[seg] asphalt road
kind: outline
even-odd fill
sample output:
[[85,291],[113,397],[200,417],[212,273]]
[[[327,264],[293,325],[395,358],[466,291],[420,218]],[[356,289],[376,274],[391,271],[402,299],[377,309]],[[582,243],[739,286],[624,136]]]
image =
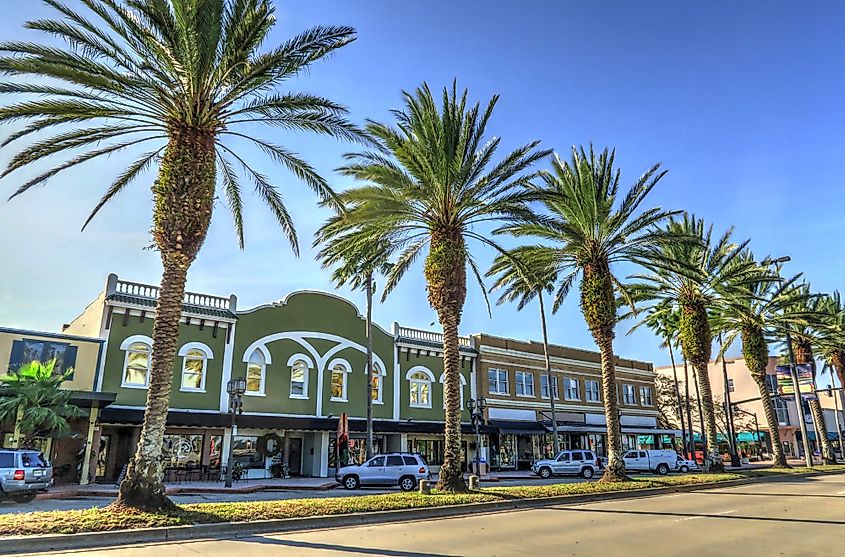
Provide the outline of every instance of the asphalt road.
[[[246,494],[229,494],[213,493],[189,495],[177,495],[170,497],[178,504],[213,502],[256,501],[347,496],[354,495],[368,495],[392,492],[400,492],[398,488],[387,489],[371,488],[365,488],[353,491],[349,491],[339,487],[326,491],[304,490],[290,490],[264,491]],[[75,497],[62,499],[38,499],[28,504],[19,504],[8,501],[0,501],[0,514],[39,511],[64,510],[76,510],[97,507],[103,507],[111,503],[114,499],[110,497]],[[493,486],[538,485],[543,484],[566,483],[585,481],[578,478],[562,477],[547,480],[533,479],[510,480],[492,483],[485,483],[484,486]]]
[[717,488],[694,492],[612,501],[415,522],[224,539],[50,554],[92,557],[142,557],[154,553],[162,557],[211,557],[241,555],[320,557],[324,556],[433,557],[462,556],[613,556],[646,555],[650,557],[691,555],[794,556],[838,555],[845,530],[845,474],[801,478],[779,479],[732,488]]

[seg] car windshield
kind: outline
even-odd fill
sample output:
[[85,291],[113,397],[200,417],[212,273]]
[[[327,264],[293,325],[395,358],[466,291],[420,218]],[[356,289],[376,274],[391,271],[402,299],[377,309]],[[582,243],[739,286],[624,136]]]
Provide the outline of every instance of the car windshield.
[[47,467],[48,465],[47,461],[43,454],[43,453],[30,452],[26,452],[21,455],[21,460],[23,468],[32,468]]

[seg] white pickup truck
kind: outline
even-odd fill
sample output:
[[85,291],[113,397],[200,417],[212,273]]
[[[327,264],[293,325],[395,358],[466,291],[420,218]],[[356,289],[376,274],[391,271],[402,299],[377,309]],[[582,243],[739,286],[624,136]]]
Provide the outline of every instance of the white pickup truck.
[[668,474],[670,470],[675,470],[678,459],[678,454],[673,450],[630,450],[623,455],[624,464],[627,471],[649,471],[657,474],[664,475]]

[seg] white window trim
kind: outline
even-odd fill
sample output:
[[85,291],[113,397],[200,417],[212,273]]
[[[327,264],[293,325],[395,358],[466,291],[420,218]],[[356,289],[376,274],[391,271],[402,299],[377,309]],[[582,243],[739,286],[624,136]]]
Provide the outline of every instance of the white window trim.
[[[467,385],[467,381],[463,374],[459,374],[460,378],[460,406],[462,412],[464,408],[464,389]],[[440,384],[444,385],[443,394],[443,408],[446,409],[445,388],[445,372],[440,375],[439,382]]]
[[[581,400],[580,383],[577,378],[568,377],[564,377],[564,401],[573,401],[580,402]],[[567,381],[574,381],[575,385],[576,397],[570,397],[569,393],[569,389],[567,386]]]
[[[414,366],[406,374],[406,379],[408,383],[409,391],[409,407],[414,408],[432,408],[432,397],[433,399],[432,386],[436,380],[431,370],[423,366]],[[413,403],[411,399],[411,391],[410,387],[412,382],[422,384],[427,383],[421,380],[410,378],[417,373],[422,373],[428,377],[428,404]]]
[[[515,371],[515,376],[514,387],[515,396],[521,398],[536,398],[534,391],[534,378],[532,372],[519,371]],[[528,383],[524,381],[520,382],[518,379],[519,375],[517,374],[522,374],[523,377],[528,376],[532,377],[530,382],[532,393],[530,394],[519,394],[518,390],[518,386],[521,385],[523,386],[523,391],[525,391],[525,387]]]
[[[549,385],[549,391],[551,392],[552,390],[556,391],[555,400],[560,400],[560,385],[557,375],[551,375],[552,379],[550,382],[547,378],[547,382]],[[540,398],[544,400],[549,400],[551,396],[542,394],[542,378],[544,377],[548,378],[549,376],[543,372],[540,376]],[[554,385],[551,384],[554,383]]]
[[[213,350],[205,344],[200,342],[189,342],[182,346],[176,355],[182,357],[182,373],[180,379],[180,392],[205,393],[206,389],[207,368],[208,360],[213,359]],[[201,384],[199,388],[186,387],[183,385],[186,359],[189,353],[194,350],[198,351],[203,354],[203,364],[201,372]]]
[[[653,394],[651,388],[646,386],[639,386],[640,404],[641,406],[650,407],[654,407],[653,398]],[[649,401],[647,404],[643,395],[647,390],[649,394]]]
[[[584,390],[584,397],[586,402],[593,402],[600,403],[602,399],[601,383],[597,380],[587,379],[584,382],[585,387]],[[588,395],[591,391],[587,386],[588,383],[594,383],[597,387],[596,394],[597,392],[597,398],[590,398]]]
[[[374,361],[373,364],[375,371],[374,376],[379,375],[380,379],[378,383],[377,398],[372,400],[373,404],[383,405],[384,378],[387,376],[386,370],[385,372],[378,363]],[[372,392],[372,384],[370,384],[370,397]],[[368,382],[369,380],[369,373],[368,376]],[[365,373],[367,371],[365,368]]]
[[[349,375],[352,371],[351,364],[346,360],[342,358],[336,358],[328,363],[327,369],[329,373],[330,385],[330,402],[348,402],[348,391]],[[331,396],[331,387],[332,389],[331,379],[337,366],[341,366],[343,369],[343,374],[342,397],[337,397]]]
[[248,375],[248,369],[251,364],[250,360],[253,353],[258,352],[263,356],[264,361],[261,365],[260,388],[258,391],[245,391],[245,396],[264,397],[266,396],[265,390],[266,380],[266,369],[268,364],[267,351],[265,347],[258,347],[247,357],[246,362],[245,379]]
[[[499,368],[494,368],[492,367],[487,369],[488,375],[488,394],[497,395],[509,395],[509,389],[510,385],[509,376],[508,370],[503,369]],[[497,375],[496,386],[496,391],[491,391],[490,389],[492,385],[489,381],[489,371],[495,371]],[[505,390],[501,392],[500,387],[502,382],[499,378],[499,373],[503,372],[505,375]]]
[[[631,384],[622,384],[622,400],[623,404],[631,406],[637,406],[637,394],[635,385]],[[628,402],[625,395],[626,387],[630,387],[632,396],[633,402]]]
[[[291,381],[289,387],[289,398],[303,400],[309,399],[308,390],[309,392],[309,383],[311,372],[314,367],[313,360],[305,354],[299,353],[294,354],[288,359],[287,364]],[[306,367],[303,388],[303,394],[294,394],[291,392],[292,378],[292,366],[298,361],[303,361],[306,363]]]
[[[152,351],[153,339],[145,335],[131,335],[121,342],[120,349],[125,352],[124,363],[121,373],[121,387],[123,388],[147,390],[149,386],[152,363]],[[126,383],[126,369],[128,364],[129,348],[133,343],[145,343],[149,348],[149,354],[146,378],[146,383],[143,385],[132,383]]]

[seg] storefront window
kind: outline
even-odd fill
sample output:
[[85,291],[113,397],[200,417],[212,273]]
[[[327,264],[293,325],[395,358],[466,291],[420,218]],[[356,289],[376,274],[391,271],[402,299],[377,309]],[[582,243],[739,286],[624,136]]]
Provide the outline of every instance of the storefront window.
[[408,442],[410,448],[410,452],[420,454],[426,461],[429,466],[438,466],[443,463],[444,447],[444,440],[440,439],[421,439],[409,437]]
[[235,436],[233,439],[233,453],[234,461],[239,463],[245,468],[264,469],[264,456],[258,450],[258,436]]
[[[366,437],[350,437],[348,445],[348,450],[345,454],[346,459],[340,466],[355,465],[360,464],[366,461]],[[330,438],[328,450],[328,468],[337,468],[336,437]],[[382,436],[374,436],[374,448],[373,453],[378,454],[382,452],[384,441]]]
[[221,466],[222,446],[222,435],[212,435],[210,439],[208,456],[209,456],[208,464],[212,468],[217,468]]
[[495,462],[493,464],[501,468],[516,468],[517,463],[516,460],[516,435],[499,435],[498,451],[493,454]]
[[202,451],[203,435],[199,434],[196,435],[192,434],[174,435],[165,435],[162,450],[162,458],[167,466],[182,467],[189,467],[201,465],[201,459]]

